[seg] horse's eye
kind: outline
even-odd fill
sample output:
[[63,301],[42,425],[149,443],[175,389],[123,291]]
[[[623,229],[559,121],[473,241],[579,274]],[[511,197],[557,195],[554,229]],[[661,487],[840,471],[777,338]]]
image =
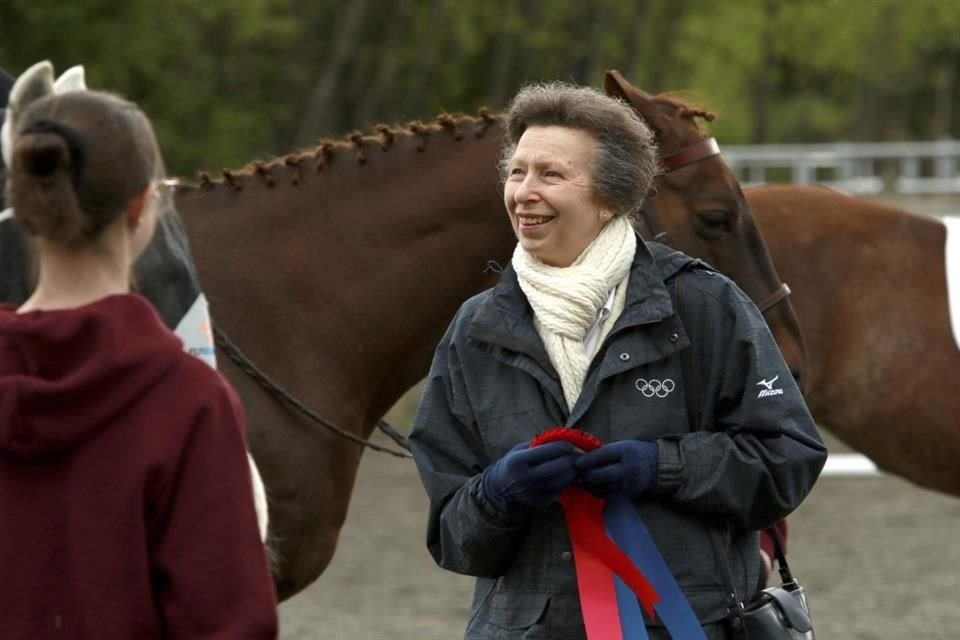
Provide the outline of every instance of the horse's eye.
[[731,231],[733,227],[733,217],[730,212],[723,210],[710,210],[696,212],[695,217],[698,229],[702,234],[711,237],[717,237],[722,234]]

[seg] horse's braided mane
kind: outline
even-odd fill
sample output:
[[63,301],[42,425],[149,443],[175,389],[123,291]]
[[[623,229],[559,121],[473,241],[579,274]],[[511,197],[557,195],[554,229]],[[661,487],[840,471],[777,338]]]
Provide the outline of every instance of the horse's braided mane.
[[258,176],[268,188],[276,185],[272,170],[279,167],[292,167],[291,182],[297,186],[302,180],[302,171],[324,171],[336,157],[350,151],[359,165],[367,162],[369,149],[376,147],[386,153],[401,139],[415,137],[417,152],[425,151],[427,141],[431,135],[447,133],[455,140],[460,140],[464,137],[463,128],[473,126],[473,136],[480,138],[485,135],[490,126],[502,120],[504,115],[494,113],[486,108],[481,108],[477,116],[440,114],[430,123],[414,121],[404,125],[394,125],[376,124],[371,135],[356,131],[347,134],[342,140],[322,139],[318,145],[311,149],[297,151],[284,156],[255,161],[238,170],[222,169],[220,176],[214,177],[208,172],[198,172],[198,185],[184,184],[185,189],[195,186],[208,191],[219,185],[226,185],[237,191],[242,190],[245,180]]
[[678,118],[690,120],[699,130],[700,126],[697,117],[711,123],[716,118],[716,114],[681,98],[679,94],[669,92],[660,94],[652,98],[655,102],[668,105],[676,109]]

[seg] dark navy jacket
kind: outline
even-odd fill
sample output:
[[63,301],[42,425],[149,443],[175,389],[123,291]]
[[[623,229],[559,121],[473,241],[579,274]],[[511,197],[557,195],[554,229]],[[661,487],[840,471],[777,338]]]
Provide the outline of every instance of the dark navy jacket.
[[[811,489],[826,460],[826,450],[796,386],[758,309],[730,280],[686,256],[657,244],[638,241],[624,309],[592,362],[578,403],[568,412],[558,378],[532,322],[532,312],[510,267],[503,272],[499,285],[467,301],[458,312],[436,352],[410,438],[415,459],[430,501],[427,546],[440,567],[478,577],[466,638],[584,638],[569,537],[559,504],[505,514],[495,509],[482,495],[480,473],[515,445],[556,426],[573,426],[591,432],[606,443],[629,438],[657,441],[659,454],[657,487],[651,494],[635,501],[636,509],[702,623],[716,622],[727,615],[730,582],[741,600],[751,594],[759,573],[758,530],[794,511]],[[691,433],[681,375],[681,351],[692,344],[697,364],[701,413],[699,429]],[[683,323],[674,312],[672,277],[685,266]]]

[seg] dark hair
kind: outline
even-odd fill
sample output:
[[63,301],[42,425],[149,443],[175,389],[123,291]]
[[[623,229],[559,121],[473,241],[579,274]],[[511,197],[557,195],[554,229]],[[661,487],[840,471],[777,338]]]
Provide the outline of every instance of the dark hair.
[[506,179],[506,167],[526,129],[533,126],[558,126],[582,130],[592,135],[597,141],[592,181],[596,195],[610,207],[615,215],[627,215],[639,208],[651,186],[657,171],[657,151],[654,134],[629,105],[591,88],[577,86],[562,82],[529,84],[520,90],[511,102],[506,115],[506,134],[500,162],[501,182]]
[[28,233],[61,244],[74,246],[94,242],[107,227],[124,212],[131,200],[145,189],[153,179],[163,177],[163,164],[152,126],[143,112],[134,104],[114,95],[93,91],[77,91],[41,98],[26,108],[16,121],[12,166],[7,171],[7,200],[14,209],[14,217]]

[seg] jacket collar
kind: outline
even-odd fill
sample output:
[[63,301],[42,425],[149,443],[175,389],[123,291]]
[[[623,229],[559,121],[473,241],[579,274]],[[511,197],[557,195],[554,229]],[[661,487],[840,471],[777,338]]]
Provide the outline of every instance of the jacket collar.
[[532,310],[518,283],[517,275],[511,264],[502,271],[500,281],[493,289],[491,294],[483,299],[467,330],[467,336],[481,341],[499,345],[529,355],[546,371],[556,378],[557,377],[544,346],[534,327]]
[[[503,271],[499,282],[481,303],[467,330],[467,336],[527,353],[548,371],[553,371],[549,358],[533,325],[531,308],[519,285],[513,266],[509,264]],[[647,243],[638,238],[637,247],[630,273],[624,309],[614,328],[630,325],[656,323],[674,314],[673,304],[664,280],[689,264],[699,261],[656,242]]]

